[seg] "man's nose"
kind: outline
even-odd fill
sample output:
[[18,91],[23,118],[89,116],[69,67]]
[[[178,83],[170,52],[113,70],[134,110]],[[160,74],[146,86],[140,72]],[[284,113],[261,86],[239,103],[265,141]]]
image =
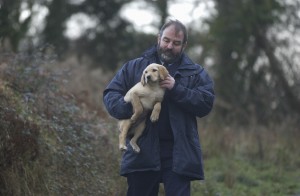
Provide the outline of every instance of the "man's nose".
[[167,48],[172,49],[174,45],[173,44],[172,42],[169,42],[167,46]]

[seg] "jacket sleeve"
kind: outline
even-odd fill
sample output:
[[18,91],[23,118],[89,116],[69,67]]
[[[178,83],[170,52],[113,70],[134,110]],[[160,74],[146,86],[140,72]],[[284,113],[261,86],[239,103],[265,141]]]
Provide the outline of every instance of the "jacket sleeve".
[[133,113],[132,111],[132,107],[131,103],[127,103],[124,101],[124,97],[129,88],[128,73],[124,65],[123,68],[119,70],[103,92],[103,102],[109,114],[113,117],[117,119],[126,119],[130,118]]
[[186,85],[179,82],[176,82],[174,87],[169,92],[171,96],[174,103],[185,111],[193,115],[200,117],[206,116],[212,109],[215,96],[213,87],[214,87],[213,81],[204,69],[202,68],[199,73],[194,76],[193,84],[191,88]]

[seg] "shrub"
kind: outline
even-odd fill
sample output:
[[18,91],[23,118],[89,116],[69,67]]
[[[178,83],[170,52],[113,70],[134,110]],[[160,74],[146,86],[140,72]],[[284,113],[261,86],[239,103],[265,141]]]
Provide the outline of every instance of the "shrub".
[[30,54],[23,53],[15,54],[2,54],[0,82],[0,167],[0,195],[109,195],[115,193],[114,186],[116,182],[117,173],[112,171],[118,170],[118,161],[114,151],[106,137],[98,137],[98,133],[106,129],[105,124],[98,119],[97,114],[81,115],[86,112],[76,104],[76,97],[69,93],[61,91],[60,85],[67,81],[69,76],[67,72],[57,72],[51,71],[51,67],[55,62],[56,57],[51,47],[40,48]]

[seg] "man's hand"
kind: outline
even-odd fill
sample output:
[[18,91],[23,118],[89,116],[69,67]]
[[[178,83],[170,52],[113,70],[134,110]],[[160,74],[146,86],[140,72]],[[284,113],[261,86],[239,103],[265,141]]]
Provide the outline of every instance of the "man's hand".
[[160,82],[160,86],[163,88],[167,88],[166,89],[170,90],[174,87],[175,83],[175,79],[171,76],[169,75],[165,78],[166,79]]

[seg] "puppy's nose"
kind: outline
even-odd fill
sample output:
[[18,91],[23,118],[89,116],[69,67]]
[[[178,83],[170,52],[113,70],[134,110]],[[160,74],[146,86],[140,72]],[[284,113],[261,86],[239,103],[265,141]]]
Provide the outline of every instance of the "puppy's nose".
[[146,78],[149,80],[150,78],[151,80],[151,76],[149,74]]

